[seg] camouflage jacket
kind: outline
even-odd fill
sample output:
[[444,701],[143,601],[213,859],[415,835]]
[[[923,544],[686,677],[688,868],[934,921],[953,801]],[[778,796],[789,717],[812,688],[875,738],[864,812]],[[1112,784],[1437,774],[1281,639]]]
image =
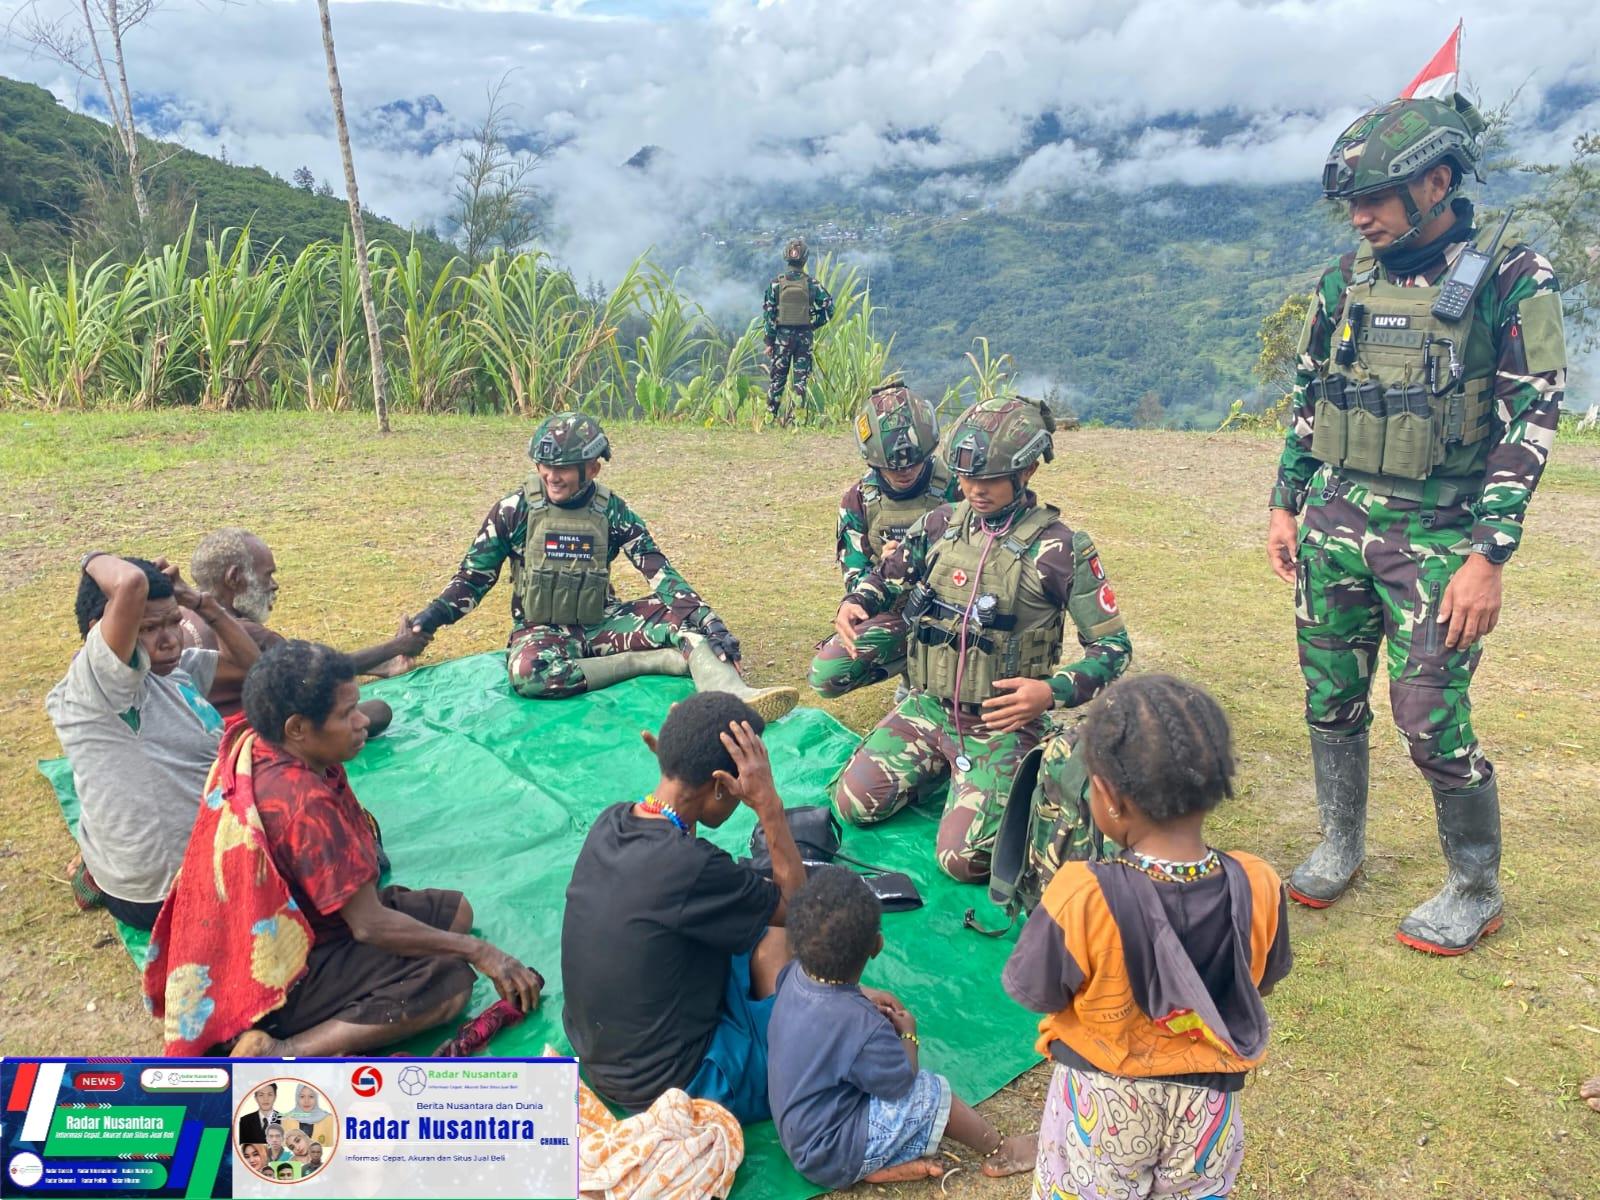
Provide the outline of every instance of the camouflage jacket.
[[[903,543],[875,569],[861,577],[845,600],[860,603],[871,615],[891,609],[901,595],[923,578],[930,545],[942,537],[955,510],[949,504],[933,510],[909,530]],[[1132,659],[1131,639],[1125,630],[1094,638],[1080,622],[1076,631],[1085,656],[1075,662],[1059,664],[1049,681],[1058,707],[1076,707],[1086,703],[1124,672]],[[1075,570],[1072,530],[1058,520],[1044,530],[1028,549],[1027,562],[1037,575],[1045,595],[1060,605],[1065,617],[1073,590]],[[1096,576],[1104,582],[1099,595],[1107,617],[1118,612],[1114,594],[1101,571]],[[1024,503],[1031,506],[1037,501],[1030,491]]]
[[[819,329],[830,320],[834,312],[834,301],[823,285],[803,271],[792,270],[786,273],[789,278],[805,277],[809,280],[811,293],[811,329]],[[777,322],[779,282],[785,277],[779,276],[769,283],[764,296],[762,320],[765,340],[771,341],[775,338],[780,327]]]
[[[862,577],[876,566],[868,541],[868,523],[862,489],[864,484],[873,483],[876,472],[870,469],[867,474],[852,484],[842,496],[836,532],[836,556],[843,574],[845,593],[851,592]],[[952,474],[942,500],[952,503],[960,498],[959,479]]]
[[[521,568],[527,523],[527,504],[521,488],[493,505],[455,575],[420,617],[425,627],[452,624],[474,610],[494,586],[508,558],[515,572]],[[612,493],[606,512],[609,533],[608,566],[621,552],[644,575],[654,595],[668,607],[670,623],[677,629],[698,629],[716,615],[659,550],[645,524],[618,494]],[[516,589],[512,589],[511,610],[513,633],[524,627],[524,616]]]
[[[1472,505],[1472,542],[1516,548],[1526,511],[1554,443],[1566,370],[1528,373],[1518,310],[1520,303],[1539,293],[1560,291],[1549,260],[1526,245],[1513,247],[1488,285],[1497,360],[1493,427],[1487,440],[1483,493]],[[1334,320],[1351,277],[1353,252],[1332,265],[1322,276],[1312,300],[1307,348],[1300,356],[1292,397],[1292,423],[1288,432],[1269,506],[1298,514],[1313,477],[1323,464],[1310,454],[1314,406],[1307,399],[1307,387],[1329,360]],[[1460,248],[1452,245],[1438,266],[1423,274],[1393,281],[1403,286],[1430,286],[1438,281]]]

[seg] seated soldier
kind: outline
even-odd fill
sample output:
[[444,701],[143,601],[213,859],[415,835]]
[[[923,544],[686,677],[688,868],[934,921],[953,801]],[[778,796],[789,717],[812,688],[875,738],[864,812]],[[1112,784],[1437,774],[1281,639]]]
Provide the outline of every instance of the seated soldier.
[[[249,728],[234,732],[223,748],[224,759],[240,745],[234,739],[255,732],[247,777],[271,861],[312,931],[305,973],[288,989],[284,1004],[260,1019],[231,1049],[234,1057],[341,1056],[375,1050],[455,1018],[467,1004],[477,970],[489,978],[503,998],[530,1012],[538,1003],[542,979],[510,955],[470,933],[474,911],[460,891],[389,886],[378,890],[377,843],[350,786],[343,767],[365,744],[367,720],[359,710],[354,668],[347,657],[329,647],[291,640],[268,651],[246,678],[243,701]],[[178,904],[203,903],[208,897],[203,880],[190,884],[186,871],[174,896]],[[216,837],[233,836],[223,824]]]
[[[592,1088],[604,1098],[631,1111],[643,1111],[670,1087],[719,1103],[746,1124],[768,1117],[766,1034],[778,972],[790,956],[783,931],[787,901],[805,884],[805,870],[773,782],[758,712],[731,695],[709,691],[674,704],[656,737],[643,735],[659,761],[660,783],[643,801],[614,804],[598,815],[579,854],[566,895],[562,942],[565,1029]],[[719,828],[743,802],[755,811],[772,853],[772,880],[695,834],[698,825]]]
[[[906,596],[911,693],[867,736],[839,777],[834,803],[843,818],[859,825],[881,821],[935,790],[949,777],[949,790],[936,841],[939,867],[958,881],[978,882],[989,875],[991,851],[1012,776],[1044,731],[1047,709],[1082,705],[1123,672],[1131,657],[1131,643],[1091,538],[1064,525],[1057,509],[1040,503],[1027,486],[1041,463],[1053,459],[1053,419],[1044,404],[1014,396],[983,400],[962,413],[948,438],[947,457],[965,498],[925,516],[880,568],[862,577],[840,606],[835,627],[849,651],[864,620]],[[1064,617],[1071,616],[1086,655],[1072,664],[1060,665]]]
[[[194,551],[189,569],[199,587],[215,596],[263,652],[287,639],[265,625],[277,596],[276,561],[269,547],[259,538],[243,529],[225,528],[205,536]],[[410,629],[403,618],[398,636],[349,655],[357,674],[391,677],[408,671],[432,637]],[[208,699],[225,718],[239,711],[245,671],[222,646],[221,652]],[[382,734],[393,717],[389,706],[381,700],[366,700],[360,706],[369,719],[368,736]]]
[[[494,504],[456,574],[440,595],[411,620],[414,631],[425,634],[463,618],[485,598],[509,558],[513,572],[512,623],[507,662],[512,688],[527,698],[556,698],[597,690],[643,674],[690,675],[697,689],[725,691],[740,697],[770,722],[792,710],[799,696],[795,688],[751,689],[738,669],[739,641],[673,567],[625,501],[596,480],[612,449],[598,422],[584,414],[559,413],[544,420],[528,445],[535,467],[523,487]],[[629,602],[619,601],[610,585],[610,563],[623,552],[652,585],[652,596]]]
[[222,719],[204,698],[219,659],[216,651],[182,647],[178,633],[179,604],[192,608],[243,663],[255,661],[256,645],[214,597],[197,594],[164,559],[151,562],[96,552],[85,557],[78,585],[76,616],[83,643],[62,680],[49,693],[44,704],[72,770],[81,816],[77,833],[83,873],[73,881],[82,905],[103,904],[120,922],[150,930],[183,857],[222,729]]
[[[938,420],[933,405],[897,382],[876,387],[858,411],[855,428],[859,448],[870,469],[847,489],[842,498],[837,525],[837,555],[847,595],[903,539],[910,526],[932,509],[959,498],[958,484],[938,455]],[[897,609],[869,619],[856,630],[855,654],[848,653],[837,632],[819,645],[810,670],[810,686],[829,699],[904,672],[907,626]]]

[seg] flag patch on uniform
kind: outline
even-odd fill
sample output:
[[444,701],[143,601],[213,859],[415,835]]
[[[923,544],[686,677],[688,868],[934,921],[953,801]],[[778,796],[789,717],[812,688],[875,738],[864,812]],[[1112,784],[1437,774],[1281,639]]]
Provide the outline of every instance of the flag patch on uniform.
[[1104,581],[1106,577],[1101,561],[1097,554],[1090,557],[1088,564],[1089,568],[1094,579]]
[[594,557],[594,538],[592,534],[551,531],[545,534],[544,549],[546,558],[571,561],[592,561]]

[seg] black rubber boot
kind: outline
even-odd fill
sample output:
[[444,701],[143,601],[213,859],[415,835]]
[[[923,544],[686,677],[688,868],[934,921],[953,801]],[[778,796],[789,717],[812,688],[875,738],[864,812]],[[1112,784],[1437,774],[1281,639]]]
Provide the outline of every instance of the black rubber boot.
[[1421,951],[1442,955],[1458,955],[1473,949],[1481,938],[1498,930],[1503,922],[1503,899],[1498,879],[1502,844],[1496,779],[1492,776],[1487,782],[1468,792],[1446,792],[1435,789],[1434,797],[1440,842],[1447,865],[1447,877],[1443,889],[1415,909],[1401,923],[1396,936],[1401,943]]
[[1324,839],[1292,873],[1286,887],[1289,897],[1311,908],[1326,908],[1340,898],[1364,860],[1369,774],[1368,735],[1365,731],[1337,738],[1312,728],[1310,734],[1320,824]]

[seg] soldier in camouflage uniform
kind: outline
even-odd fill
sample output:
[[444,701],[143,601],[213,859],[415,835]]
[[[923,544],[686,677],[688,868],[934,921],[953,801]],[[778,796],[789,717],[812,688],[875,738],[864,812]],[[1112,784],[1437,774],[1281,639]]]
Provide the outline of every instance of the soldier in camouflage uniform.
[[812,351],[815,332],[831,319],[834,309],[833,300],[822,284],[804,270],[809,251],[803,238],[790,239],[785,249],[786,271],[768,285],[763,302],[763,322],[766,352],[769,360],[769,414],[776,419],[781,412],[784,389],[792,371],[796,408],[804,405],[807,383],[812,367]]
[[[938,455],[938,420],[933,406],[897,381],[875,388],[858,412],[855,427],[858,446],[870,469],[842,495],[837,527],[837,555],[847,595],[903,539],[910,526],[928,511],[960,498],[958,483]],[[820,644],[810,670],[810,686],[825,698],[837,698],[857,688],[904,672],[907,624],[896,610],[871,618],[857,630],[853,656],[836,633]]]
[[[494,585],[508,559],[514,578],[507,666],[511,685],[518,694],[532,698],[556,698],[597,690],[642,674],[689,675],[699,690],[727,691],[740,696],[770,722],[792,710],[799,696],[794,688],[751,689],[738,671],[739,642],[659,550],[641,518],[595,478],[612,451],[606,435],[593,417],[563,412],[545,419],[531,439],[528,452],[536,467],[522,487],[493,505],[458,571],[440,595],[411,620],[415,630],[426,633],[471,613]],[[652,596],[620,602],[610,584],[610,565],[620,552],[649,580]]]
[[1381,642],[1385,641],[1392,713],[1417,767],[1431,786],[1447,877],[1444,888],[1402,920],[1397,937],[1411,947],[1439,954],[1463,953],[1502,924],[1497,776],[1472,727],[1468,689],[1487,635],[1498,620],[1504,566],[1519,544],[1526,510],[1553,445],[1566,368],[1559,291],[1549,261],[1517,238],[1475,228],[1471,204],[1457,194],[1468,173],[1476,175],[1483,120],[1465,98],[1393,101],[1364,115],[1339,137],[1324,167],[1324,193],[1347,203],[1362,244],[1321,276],[1300,339],[1292,421],[1270,499],[1269,559],[1276,574],[1296,587],[1297,631],[1323,841],[1291,875],[1287,891],[1300,903],[1324,908],[1340,897],[1363,860],[1367,809],[1369,694]]
[[[1053,459],[1053,419],[1044,405],[1017,396],[979,401],[959,417],[946,442],[947,463],[960,480],[963,501],[937,508],[919,521],[882,565],[861,578],[839,608],[835,630],[850,649],[863,622],[905,598],[910,694],[867,737],[839,776],[834,803],[844,818],[859,825],[881,821],[950,782],[936,845],[939,867],[956,880],[978,882],[987,877],[994,837],[1016,766],[1041,737],[1047,709],[1082,705],[1123,672],[1131,657],[1131,643],[1091,537],[1064,524],[1057,509],[1040,503],[1027,487],[1042,460]],[[1072,617],[1084,657],[1063,666],[1060,662],[1064,617]]]

